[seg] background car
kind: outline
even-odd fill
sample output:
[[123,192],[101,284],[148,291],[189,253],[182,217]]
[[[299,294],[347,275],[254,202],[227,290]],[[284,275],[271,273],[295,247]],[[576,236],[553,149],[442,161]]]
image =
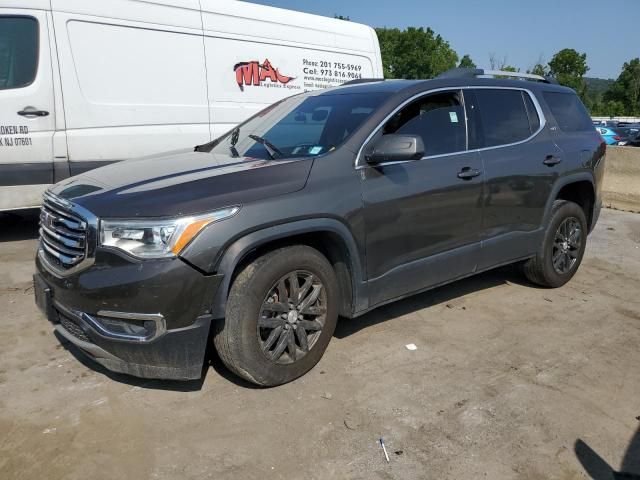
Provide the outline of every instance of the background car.
[[607,127],[603,127],[602,126],[595,128],[600,134],[605,141],[607,145],[618,145],[622,146],[627,144],[629,140],[628,134],[623,130],[619,128]]
[[636,132],[631,134],[630,136],[628,145],[631,146],[640,147],[640,129]]

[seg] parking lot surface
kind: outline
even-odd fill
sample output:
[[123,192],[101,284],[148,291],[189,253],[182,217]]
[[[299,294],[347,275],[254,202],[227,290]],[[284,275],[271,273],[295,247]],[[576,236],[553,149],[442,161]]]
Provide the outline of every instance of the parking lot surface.
[[[282,387],[260,390],[230,375],[214,355],[203,381],[180,383],[142,380],[110,373],[86,360],[73,347],[61,343],[34,304],[31,283],[37,227],[35,212],[20,218],[0,216],[0,479],[316,479],[341,478],[384,479],[609,479],[613,470],[640,473],[640,215],[604,209],[596,231],[590,236],[584,263],[575,278],[563,288],[547,291],[528,284],[515,268],[506,267],[380,308],[356,320],[342,320],[323,360],[307,376]],[[377,439],[383,436],[391,460],[387,464]]]

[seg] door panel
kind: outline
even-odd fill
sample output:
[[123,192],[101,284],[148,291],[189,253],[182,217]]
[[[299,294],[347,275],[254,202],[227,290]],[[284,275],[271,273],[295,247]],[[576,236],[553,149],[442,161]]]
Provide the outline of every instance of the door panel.
[[[482,210],[481,203],[482,175],[468,180],[459,179],[456,174],[466,168],[482,171],[482,162],[477,151],[425,159],[384,166],[366,168],[361,171],[367,236],[367,272],[369,279],[381,278],[395,269],[430,256],[479,242],[480,237]],[[476,266],[471,264],[462,266],[449,272],[452,278],[472,272]],[[418,285],[416,290],[423,288],[427,285]]]
[[550,139],[548,132],[544,130],[526,144],[481,151],[486,173],[486,191],[484,199],[484,221],[485,237],[489,238],[513,231],[530,231],[538,229],[542,224],[546,204],[553,184],[560,174],[560,170],[552,165],[548,166],[543,163],[548,156],[562,158],[562,152]]
[[0,210],[39,205],[43,187],[24,189],[24,194],[16,195],[17,187],[9,190],[9,186],[50,184],[53,180],[53,135],[55,128],[55,117],[51,68],[51,59],[46,12],[34,10],[0,9],[0,190]]

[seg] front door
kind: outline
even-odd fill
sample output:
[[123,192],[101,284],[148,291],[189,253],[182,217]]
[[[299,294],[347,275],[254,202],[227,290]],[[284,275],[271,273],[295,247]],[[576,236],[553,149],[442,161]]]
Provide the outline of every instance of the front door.
[[382,135],[392,133],[421,135],[425,146],[425,157],[420,160],[373,165],[360,164],[366,229],[366,254],[371,306],[475,272],[481,230],[483,170],[480,155],[475,151],[468,151],[465,109],[460,91],[447,91],[425,95],[410,103],[395,113],[364,149],[364,155]]
[[40,205],[42,193],[47,184],[53,183],[53,138],[55,123],[52,72],[46,11],[0,8],[0,211]]

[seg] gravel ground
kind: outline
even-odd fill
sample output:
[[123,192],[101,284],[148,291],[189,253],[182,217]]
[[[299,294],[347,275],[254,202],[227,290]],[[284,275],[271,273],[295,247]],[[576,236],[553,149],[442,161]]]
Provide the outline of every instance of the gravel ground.
[[[37,227],[34,213],[22,218],[0,217],[0,479],[316,479],[339,478],[384,479],[613,479],[613,469],[640,474],[640,215],[606,210],[588,244],[585,260],[574,280],[559,290],[544,290],[528,284],[513,268],[503,268],[380,308],[356,320],[342,320],[322,362],[304,378],[275,389],[257,389],[231,376],[214,356],[203,381],[184,383],[146,381],[110,373],[84,360],[72,346],[62,345],[34,304],[30,283]],[[387,464],[377,441],[383,435],[391,459]],[[404,347],[410,342],[418,346],[414,352]]]

